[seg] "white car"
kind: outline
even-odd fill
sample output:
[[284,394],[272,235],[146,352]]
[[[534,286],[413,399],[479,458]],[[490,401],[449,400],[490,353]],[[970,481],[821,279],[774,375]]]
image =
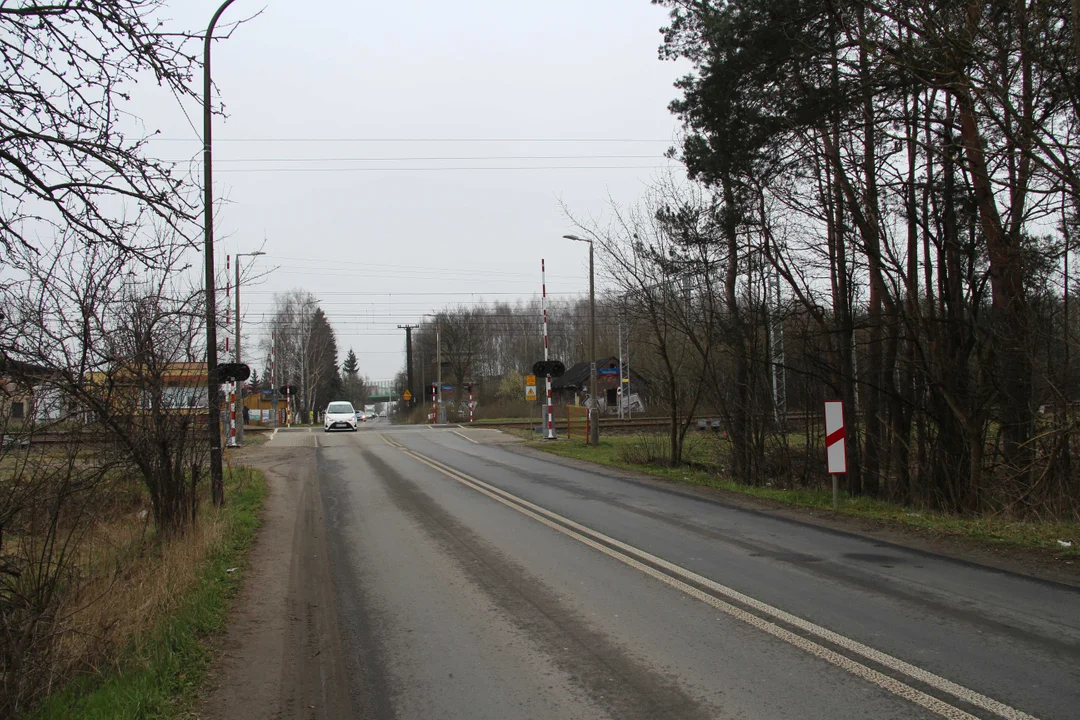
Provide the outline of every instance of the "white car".
[[341,429],[355,431],[357,430],[357,425],[356,412],[350,402],[344,401],[337,401],[329,403],[324,415],[324,432],[328,432],[333,429]]

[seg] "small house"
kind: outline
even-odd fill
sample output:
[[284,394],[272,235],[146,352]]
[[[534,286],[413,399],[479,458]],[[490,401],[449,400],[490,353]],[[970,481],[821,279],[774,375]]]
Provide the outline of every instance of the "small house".
[[[588,360],[573,365],[561,376],[552,380],[552,395],[554,403],[573,405],[582,404],[586,398],[592,394],[589,388],[591,364]],[[618,404],[618,390],[621,378],[618,358],[612,356],[596,360],[598,389],[597,393],[599,408],[616,408]]]

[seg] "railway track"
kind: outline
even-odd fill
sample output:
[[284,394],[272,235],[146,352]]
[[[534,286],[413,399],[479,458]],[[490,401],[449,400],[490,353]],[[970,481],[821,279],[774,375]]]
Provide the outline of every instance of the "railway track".
[[[651,417],[624,419],[601,417],[600,428],[609,430],[668,427],[671,421],[670,417]],[[461,422],[462,426],[475,427],[487,427],[517,429],[527,429],[541,426],[543,422],[540,418],[525,420],[487,421],[480,421],[470,424]],[[710,427],[719,428],[723,426],[714,416],[697,418],[695,422],[699,429],[704,429]],[[807,413],[803,412],[788,413],[787,420],[789,427],[804,423],[807,418]],[[557,428],[565,429],[568,423],[567,418],[563,416],[554,418]],[[575,427],[580,425],[580,422],[575,422]]]

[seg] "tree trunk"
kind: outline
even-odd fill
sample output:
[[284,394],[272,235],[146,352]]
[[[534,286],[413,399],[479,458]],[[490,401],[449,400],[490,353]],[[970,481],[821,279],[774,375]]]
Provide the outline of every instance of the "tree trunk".
[[[1019,232],[1006,232],[991,187],[982,136],[977,124],[973,99],[968,85],[961,83],[954,91],[958,104],[961,131],[966,159],[971,176],[980,225],[989,253],[992,301],[992,322],[1000,397],[999,410],[1004,457],[1016,473],[1025,476],[1029,473],[1032,454],[1029,444],[1033,430],[1031,363],[1028,347],[1029,340],[1028,319]],[[1013,201],[1012,213],[1022,213],[1022,202]]]

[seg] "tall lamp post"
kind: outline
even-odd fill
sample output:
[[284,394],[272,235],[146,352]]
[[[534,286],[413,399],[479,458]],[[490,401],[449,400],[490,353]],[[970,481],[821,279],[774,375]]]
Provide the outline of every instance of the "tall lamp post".
[[589,444],[597,447],[599,440],[599,430],[598,385],[596,361],[596,337],[595,304],[594,248],[594,240],[579,237],[575,235],[563,235],[564,239],[588,243],[589,247],[589,270],[590,304],[590,392],[593,407],[589,409],[590,417],[590,431]]
[[217,363],[216,296],[214,262],[212,169],[211,44],[215,26],[222,14],[235,0],[226,0],[212,16],[204,40],[203,116],[204,208],[204,248],[206,311],[208,429],[210,445],[210,468],[212,501],[215,506],[221,506],[224,501],[224,487],[222,461],[219,388]]
[[[242,362],[241,355],[241,316],[240,293],[241,265],[240,258],[244,256],[255,257],[264,255],[263,250],[247,253],[237,253],[236,257],[235,296],[235,361],[238,365]],[[243,391],[241,388],[240,393],[241,412],[240,419],[237,425],[237,443],[242,445],[244,432],[243,410],[244,404]]]

